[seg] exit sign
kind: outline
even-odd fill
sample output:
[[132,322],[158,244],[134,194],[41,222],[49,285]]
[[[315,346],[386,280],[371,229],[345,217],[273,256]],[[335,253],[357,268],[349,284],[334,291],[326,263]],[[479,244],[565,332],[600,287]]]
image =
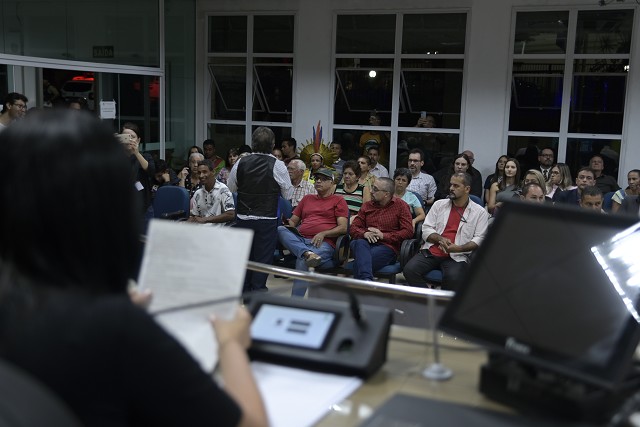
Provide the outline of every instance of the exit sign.
[[96,58],[113,58],[114,56],[114,47],[112,46],[94,46],[93,49],[93,57]]

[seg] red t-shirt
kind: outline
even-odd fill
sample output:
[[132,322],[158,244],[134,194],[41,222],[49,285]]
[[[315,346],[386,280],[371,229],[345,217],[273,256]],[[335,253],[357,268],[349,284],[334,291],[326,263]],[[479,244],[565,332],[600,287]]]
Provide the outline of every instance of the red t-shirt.
[[[445,238],[449,239],[451,242],[455,242],[455,238],[458,230],[461,219],[461,215],[455,212],[454,213],[455,207],[452,205],[448,219],[447,223],[444,230],[441,235]],[[450,255],[440,249],[439,245],[435,244],[429,248],[429,250],[433,256],[446,258]]]
[[[298,216],[301,220],[298,230],[303,237],[308,238],[313,238],[317,233],[331,229],[337,226],[337,217],[341,217],[348,218],[348,208],[345,200],[340,196],[333,194],[323,199],[318,195],[312,195],[310,194],[303,197],[293,211],[293,215]],[[336,237],[328,237],[325,239],[331,246],[335,247]]]

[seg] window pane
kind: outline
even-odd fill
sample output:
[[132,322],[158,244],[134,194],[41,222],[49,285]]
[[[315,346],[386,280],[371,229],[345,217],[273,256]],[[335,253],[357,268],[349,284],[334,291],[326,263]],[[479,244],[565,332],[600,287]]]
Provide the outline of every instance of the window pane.
[[589,165],[589,161],[593,155],[599,154],[603,158],[604,164],[604,174],[612,176],[617,179],[619,162],[619,155],[621,148],[621,141],[618,139],[592,139],[586,138],[582,139],[574,138],[569,138],[567,143],[566,162],[572,171],[572,176],[575,180],[576,172],[582,167]]
[[209,62],[208,67],[211,79],[210,95],[211,101],[211,119],[245,120],[245,104],[246,84],[245,80],[246,74],[246,60],[243,58],[209,58]]
[[399,126],[415,126],[422,111],[436,119],[435,127],[454,128],[459,128],[460,122],[463,70],[463,60],[418,60],[412,59],[410,60],[402,60],[400,105]]
[[334,128],[332,141],[341,141],[343,152],[342,159],[356,159],[360,156],[366,153],[367,148],[374,145],[380,147],[379,163],[383,165],[388,169],[389,165],[390,133],[386,131],[369,130],[337,129]]
[[365,53],[393,54],[395,46],[395,15],[341,15],[337,17],[336,53],[354,53],[367,54]]
[[381,114],[381,126],[389,126],[392,100],[393,65],[393,59],[349,59],[336,59],[336,83],[334,123],[351,124],[368,124],[370,113],[374,110]]
[[564,64],[562,60],[547,60],[543,61],[514,61],[509,126],[510,131],[535,131],[558,132],[560,125]]
[[280,16],[264,15],[254,17],[254,37],[253,41],[254,45],[253,50],[256,53],[293,53],[294,29],[294,16]]
[[255,58],[254,69],[253,96],[253,120],[260,121],[270,121],[291,122],[292,100],[292,86],[293,66],[291,58],[284,59],[276,58]]
[[565,53],[566,45],[568,18],[569,14],[567,11],[554,11],[550,12],[518,12],[516,19],[516,30],[513,54],[539,54],[543,53],[554,54],[561,54]]
[[626,73],[625,68],[628,64],[628,60],[576,60],[574,66],[573,88],[570,115],[569,131],[576,133],[588,133],[621,134],[622,130],[626,84]]
[[459,134],[419,132],[399,132],[398,137],[398,147],[396,168],[403,167],[408,167],[408,153],[411,149],[418,148],[422,150],[425,154],[425,163],[422,169],[427,173],[432,174],[444,167],[448,167],[453,159],[459,151]]
[[539,169],[538,153],[546,148],[551,148],[556,154],[554,162],[558,161],[557,151],[558,145],[558,138],[541,137],[533,136],[509,136],[508,141],[507,153],[508,157],[517,159],[521,166],[521,171],[525,171],[529,169]]
[[[282,127],[268,126],[274,132],[275,138],[275,147],[280,147],[283,140],[291,137],[291,127]],[[306,145],[306,141],[297,141],[297,149],[299,150],[300,147]],[[260,126],[252,126],[252,132],[256,130]]]
[[407,54],[464,54],[465,50],[466,18],[466,14],[462,13],[456,14],[414,14],[404,15],[403,20],[403,26],[402,53]]
[[579,11],[578,18],[575,53],[580,54],[614,54],[629,53],[632,33],[633,17],[633,10],[596,10],[592,11]]
[[214,16],[209,18],[209,52],[234,52],[243,53],[247,51],[247,16]]
[[214,124],[208,124],[208,138],[213,139],[216,146],[216,155],[224,158],[224,157],[230,148],[237,148],[245,144],[245,126]]

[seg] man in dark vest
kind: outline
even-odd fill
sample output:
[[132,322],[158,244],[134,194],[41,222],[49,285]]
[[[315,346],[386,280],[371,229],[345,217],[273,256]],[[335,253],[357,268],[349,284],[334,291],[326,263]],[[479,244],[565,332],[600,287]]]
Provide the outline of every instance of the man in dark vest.
[[[266,127],[259,127],[252,133],[252,154],[241,158],[234,164],[227,181],[227,185],[232,192],[237,192],[236,221],[236,227],[250,229],[254,231],[252,246],[249,259],[256,262],[267,264],[271,264],[277,240],[278,212],[278,203],[280,194],[286,200],[291,198],[292,188],[291,181],[284,163],[276,159],[271,153],[275,144],[275,137],[272,131]],[[259,291],[267,291],[266,282],[268,274],[247,270],[244,283],[244,292]]]

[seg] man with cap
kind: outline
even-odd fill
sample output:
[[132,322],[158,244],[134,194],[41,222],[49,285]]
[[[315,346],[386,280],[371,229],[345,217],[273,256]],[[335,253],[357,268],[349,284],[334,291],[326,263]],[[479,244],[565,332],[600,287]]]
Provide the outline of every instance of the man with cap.
[[[310,267],[332,267],[332,259],[335,248],[337,236],[347,233],[348,207],[343,197],[333,194],[334,174],[329,168],[320,168],[314,174],[314,184],[317,194],[309,194],[303,197],[293,211],[291,218],[287,222],[288,226],[278,226],[278,238],[281,244],[296,257],[296,270],[306,270]],[[292,296],[304,297],[307,287],[306,282],[297,279],[293,281]]]

